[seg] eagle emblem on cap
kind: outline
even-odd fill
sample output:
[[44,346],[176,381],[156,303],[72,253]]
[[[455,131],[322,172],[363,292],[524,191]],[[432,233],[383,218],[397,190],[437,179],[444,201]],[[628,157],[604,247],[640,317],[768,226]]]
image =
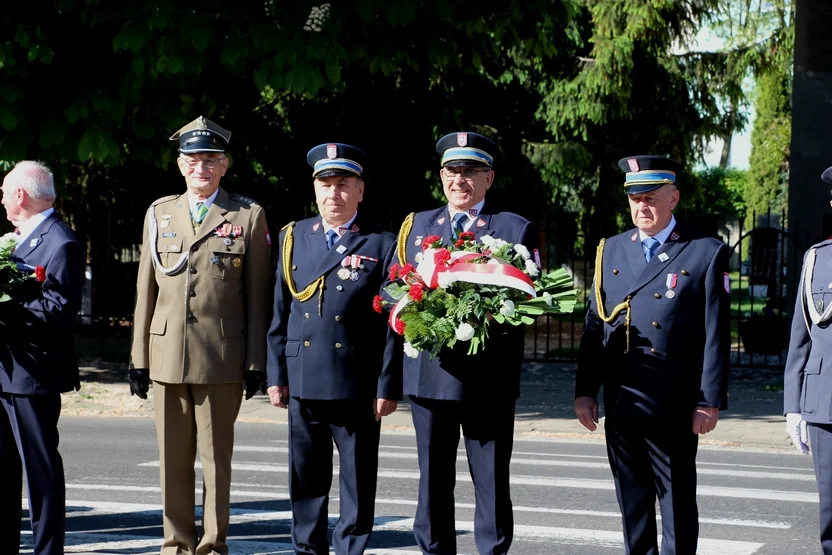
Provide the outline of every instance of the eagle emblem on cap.
[[634,172],[639,172],[639,168],[638,161],[635,159],[630,158],[632,159],[628,159],[628,165],[631,171]]
[[197,129],[200,130],[206,130],[208,129],[206,119],[202,116],[200,116],[197,120]]
[[337,145],[333,144],[328,144],[327,147],[327,156],[329,159],[333,159],[337,158]]
[[468,133],[464,132],[459,132],[461,133],[457,133],[457,142],[458,146],[463,147],[465,147],[468,143]]

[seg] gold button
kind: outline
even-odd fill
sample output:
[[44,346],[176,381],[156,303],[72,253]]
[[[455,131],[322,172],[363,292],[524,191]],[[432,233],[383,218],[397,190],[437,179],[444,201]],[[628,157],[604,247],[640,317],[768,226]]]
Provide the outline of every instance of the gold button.
[[620,272],[619,271],[618,269],[614,269],[613,272],[614,275],[616,275]]
[[304,316],[307,320],[308,319],[310,318],[310,314],[309,313],[305,313]]
[[658,293],[655,293],[654,296],[657,299],[661,299],[662,295]]
[[683,276],[684,275],[687,276],[689,274],[688,271],[683,269],[681,272]]
[[335,321],[340,322],[341,318],[340,314],[335,316]]
[[310,347],[311,344],[310,341],[306,340],[305,342],[304,340],[304,346],[306,347]]
[[340,349],[342,346],[342,344],[340,343],[335,343],[335,347],[336,349]]
[[651,348],[650,352],[654,354],[658,352],[657,351],[655,348]]
[[659,327],[659,326],[658,322],[654,321],[653,320],[652,325],[657,328]]

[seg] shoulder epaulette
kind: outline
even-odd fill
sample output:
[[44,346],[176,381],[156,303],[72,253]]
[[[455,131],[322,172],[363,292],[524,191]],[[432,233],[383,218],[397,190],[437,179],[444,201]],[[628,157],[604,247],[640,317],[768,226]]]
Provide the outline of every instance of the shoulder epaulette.
[[172,200],[179,197],[181,195],[169,195],[158,199],[151,204],[151,206],[155,206],[167,201]]
[[229,197],[237,201],[250,206],[260,206],[257,202],[250,198],[242,195],[236,194],[230,194]]
[[293,220],[285,225],[280,229],[281,232],[287,229],[288,228],[292,227],[296,224],[295,223]]

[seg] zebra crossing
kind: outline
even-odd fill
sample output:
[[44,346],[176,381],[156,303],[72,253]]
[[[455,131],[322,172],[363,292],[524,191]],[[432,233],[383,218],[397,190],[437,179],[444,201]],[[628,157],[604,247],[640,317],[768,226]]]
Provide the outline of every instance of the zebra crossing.
[[[716,555],[757,555],[817,553],[817,494],[809,458],[792,455],[702,448],[698,456],[699,481],[700,538],[698,553]],[[602,442],[517,441],[512,462],[512,495],[515,519],[513,553],[535,555],[606,555],[623,552],[623,538],[614,488]],[[132,449],[119,474],[68,472],[66,553],[131,554],[158,553],[162,533],[157,454],[152,444]],[[248,425],[253,430],[238,435],[233,464],[230,552],[236,555],[293,553],[290,537],[291,513],[288,498],[288,450],[285,427]],[[383,434],[380,452],[375,526],[369,554],[418,554],[412,535],[419,475],[413,437],[406,434]],[[456,524],[460,554],[476,554],[473,538],[474,499],[464,451],[459,451],[456,493]],[[334,526],[338,512],[338,481],[334,478],[330,509],[330,526]],[[21,553],[31,553],[30,533],[24,534]],[[337,473],[337,452],[333,462]],[[197,503],[202,493],[196,489]]]

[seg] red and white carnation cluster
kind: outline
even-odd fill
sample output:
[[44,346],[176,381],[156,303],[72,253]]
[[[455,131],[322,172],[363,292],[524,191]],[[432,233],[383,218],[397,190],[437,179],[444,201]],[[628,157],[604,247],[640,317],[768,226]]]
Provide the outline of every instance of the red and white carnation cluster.
[[547,313],[571,312],[575,302],[575,292],[570,278],[563,269],[543,275],[528,249],[487,235],[477,240],[474,232],[462,232],[457,239],[447,246],[441,236],[427,236],[422,241],[422,251],[416,256],[417,266],[393,264],[389,271],[390,284],[384,289],[395,302],[384,301],[379,295],[373,301],[374,310],[381,312],[385,305],[390,305],[389,325],[405,338],[405,354],[414,358],[423,350],[435,357],[442,348],[453,348],[459,342],[468,342],[468,353],[473,354],[484,348],[490,326],[497,324],[521,325],[534,323],[534,317]]

